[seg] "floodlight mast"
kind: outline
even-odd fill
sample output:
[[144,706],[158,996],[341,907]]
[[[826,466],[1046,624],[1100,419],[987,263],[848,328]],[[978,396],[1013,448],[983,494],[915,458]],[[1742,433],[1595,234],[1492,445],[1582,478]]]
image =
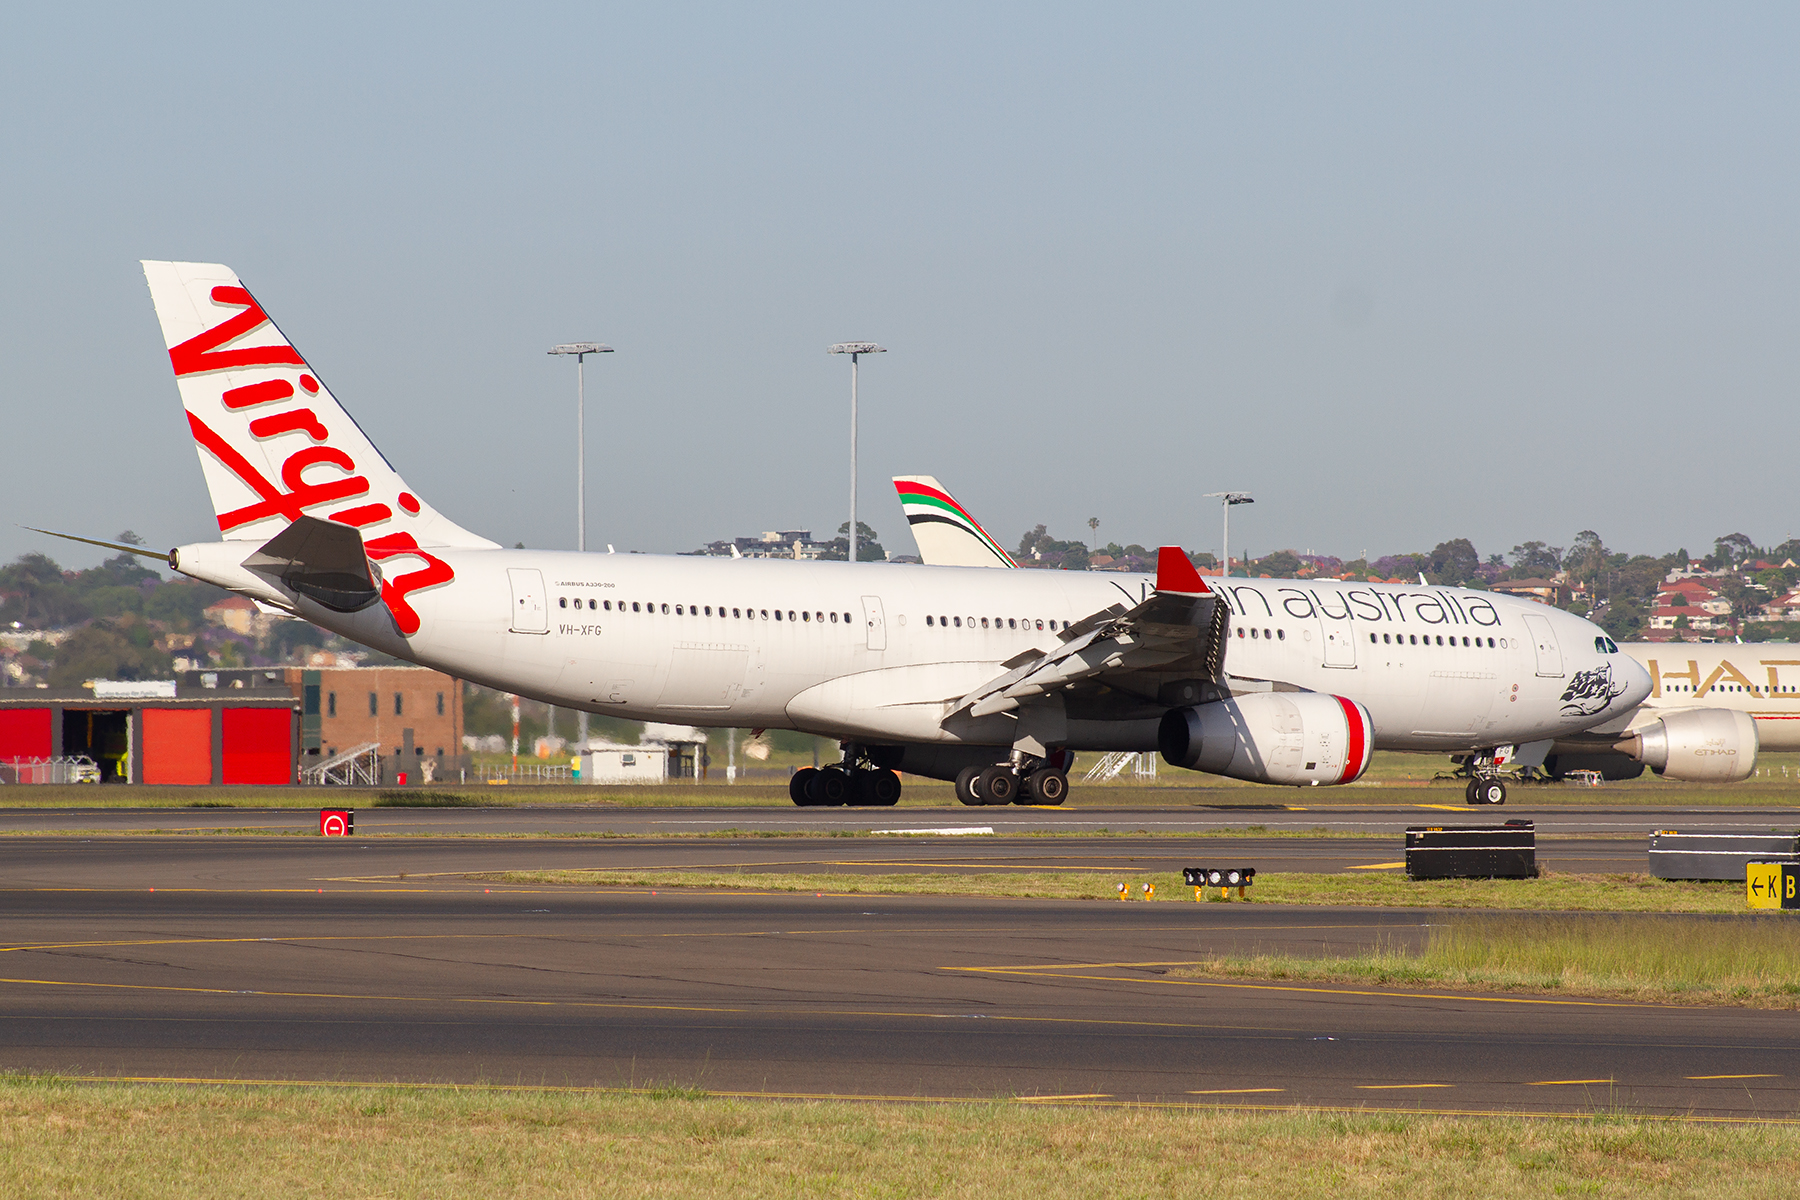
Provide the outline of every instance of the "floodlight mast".
[[578,390],[577,433],[578,551],[585,551],[585,501],[584,362],[586,354],[613,353],[612,347],[600,343],[584,342],[557,345],[549,350],[548,354],[560,356],[573,355],[577,357],[578,369]]
[[850,465],[851,471],[850,516],[848,525],[847,562],[857,562],[858,536],[856,508],[857,500],[857,479],[858,361],[861,354],[884,353],[886,348],[872,342],[846,342],[834,344],[827,349],[830,354],[849,354],[852,362],[852,383],[850,441]]
[[[1220,564],[1222,577],[1229,578],[1229,508],[1236,505],[1254,503],[1254,499],[1248,492],[1226,491],[1226,492],[1202,494],[1206,498],[1219,498],[1222,502],[1223,526],[1222,532],[1223,550]],[[1246,561],[1246,574],[1248,574]]]
[[[611,346],[593,342],[557,344],[547,352],[551,355],[560,356],[575,355],[578,366],[577,446],[577,519],[578,551],[585,552],[585,436],[584,361],[587,354],[613,353]],[[588,735],[588,712],[584,709],[578,711],[578,743],[585,752]],[[516,759],[516,739],[515,735],[515,763]]]

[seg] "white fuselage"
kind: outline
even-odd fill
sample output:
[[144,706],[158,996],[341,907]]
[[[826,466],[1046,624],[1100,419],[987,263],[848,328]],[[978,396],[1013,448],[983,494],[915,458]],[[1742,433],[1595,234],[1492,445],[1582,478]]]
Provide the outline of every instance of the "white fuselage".
[[[714,726],[793,728],[841,739],[1008,745],[1012,718],[952,716],[957,700],[997,676],[1022,652],[1055,648],[1059,629],[1114,605],[1129,609],[1153,590],[1153,577],[1124,574],[475,549],[438,549],[454,580],[407,596],[419,622],[415,634],[402,637],[385,604],[346,616],[301,599],[298,614],[367,645],[475,682],[565,706],[632,719]],[[1650,687],[1642,669],[1624,655],[1606,652],[1600,630],[1583,620],[1529,601],[1443,587],[1267,580],[1216,581],[1232,613],[1225,669],[1236,691],[1264,690],[1273,684],[1347,696],[1368,707],[1381,749],[1464,750],[1565,736],[1598,724],[1640,700]],[[1146,697],[1115,696],[1069,710],[1069,749],[1155,749],[1156,720],[1168,706]],[[190,570],[255,595],[248,572]],[[183,549],[183,562],[198,562],[209,546]]]
[[1619,648],[1645,667],[1653,681],[1650,694],[1641,704],[1641,711],[1654,714],[1687,709],[1720,708],[1745,711],[1754,719],[1760,748],[1765,751],[1800,751],[1800,646],[1778,643],[1623,643]]

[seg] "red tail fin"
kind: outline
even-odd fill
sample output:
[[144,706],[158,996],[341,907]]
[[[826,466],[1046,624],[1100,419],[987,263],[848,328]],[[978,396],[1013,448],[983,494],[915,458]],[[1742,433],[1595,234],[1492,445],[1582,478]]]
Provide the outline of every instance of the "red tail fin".
[[1208,595],[1210,590],[1182,549],[1175,546],[1159,547],[1156,586],[1157,591],[1191,595]]

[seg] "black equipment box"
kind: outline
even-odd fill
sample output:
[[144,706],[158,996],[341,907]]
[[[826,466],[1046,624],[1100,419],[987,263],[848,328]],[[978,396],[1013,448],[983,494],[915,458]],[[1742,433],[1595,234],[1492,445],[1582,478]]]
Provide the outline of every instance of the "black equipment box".
[[1496,824],[1422,827],[1408,827],[1405,836],[1405,870],[1410,879],[1472,878],[1534,878],[1538,873],[1535,857],[1535,832],[1533,822],[1524,820]]
[[1655,877],[1667,880],[1746,881],[1748,863],[1800,859],[1800,833],[1682,832],[1662,829],[1649,835],[1649,872]]

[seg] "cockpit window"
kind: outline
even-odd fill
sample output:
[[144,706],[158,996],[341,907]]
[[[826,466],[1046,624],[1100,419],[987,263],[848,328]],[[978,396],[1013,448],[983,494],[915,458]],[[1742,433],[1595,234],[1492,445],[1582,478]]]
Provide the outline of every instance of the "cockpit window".
[[1618,646],[1610,637],[1598,636],[1594,639],[1596,651],[1603,654],[1619,654]]

